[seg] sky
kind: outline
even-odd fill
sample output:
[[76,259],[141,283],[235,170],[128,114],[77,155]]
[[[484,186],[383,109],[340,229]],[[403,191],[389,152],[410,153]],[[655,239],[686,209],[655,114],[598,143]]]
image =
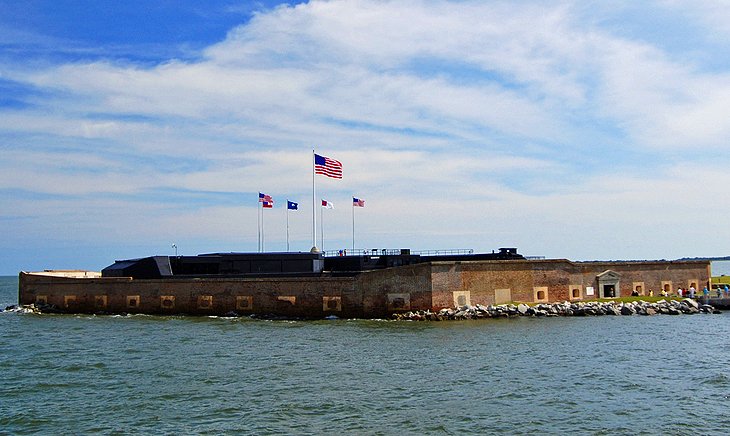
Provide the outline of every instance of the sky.
[[[658,259],[729,255],[730,219],[724,205],[728,197],[730,132],[730,14],[727,2],[668,0],[644,1],[521,1],[357,0],[296,2],[215,0],[211,1],[0,0],[0,275],[43,269],[101,269],[118,259],[174,254],[173,243],[181,255],[258,250],[258,192],[272,195],[276,206],[263,212],[265,249],[285,251],[287,212],[291,251],[308,251],[312,246],[312,208],[323,215],[324,248],[330,250],[352,247],[354,225],[356,248],[473,249],[479,253],[512,246],[524,255],[581,260]],[[312,196],[312,150],[343,163],[343,179],[316,178],[317,197]],[[352,209],[352,196],[365,199],[365,208]],[[286,199],[299,202],[300,210],[286,212]],[[320,209],[320,198],[334,203],[335,209]]]

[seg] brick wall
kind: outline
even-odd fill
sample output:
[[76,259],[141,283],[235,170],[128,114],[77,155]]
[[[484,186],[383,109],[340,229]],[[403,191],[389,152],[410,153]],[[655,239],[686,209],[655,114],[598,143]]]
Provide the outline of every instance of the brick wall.
[[389,317],[392,313],[410,310],[429,309],[432,305],[432,282],[431,266],[427,264],[417,264],[366,272],[359,275],[356,280],[356,287],[362,295],[362,308],[366,317]]
[[[600,292],[597,276],[605,272],[618,280],[617,296],[629,296],[637,283],[641,284],[644,295],[652,288],[657,296],[663,284],[667,284],[673,293],[680,286],[685,289],[694,283],[699,292],[710,280],[710,263],[697,261],[629,262],[575,262],[559,260],[542,260],[435,262],[366,272],[354,277],[250,278],[229,278],[134,280],[127,278],[69,278],[20,273],[19,301],[22,305],[43,301],[70,312],[89,313],[129,313],[219,315],[234,311],[240,314],[275,314],[296,317],[323,317],[329,315],[344,317],[389,317],[393,312],[428,309],[436,310],[460,304],[487,305],[508,302],[526,302],[575,300],[598,297]],[[593,287],[596,293],[591,297],[585,295],[587,287]]]
[[31,304],[41,300],[70,312],[85,313],[129,313],[219,315],[234,311],[240,314],[252,313],[307,317],[320,317],[331,315],[346,317],[362,316],[361,296],[354,286],[355,280],[349,277],[337,278],[198,279],[134,280],[127,278],[80,279],[52,277],[20,273],[19,300],[21,304]]

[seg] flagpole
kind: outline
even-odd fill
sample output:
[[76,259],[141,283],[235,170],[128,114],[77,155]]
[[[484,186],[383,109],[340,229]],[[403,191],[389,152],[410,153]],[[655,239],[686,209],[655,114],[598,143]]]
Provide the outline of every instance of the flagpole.
[[354,196],[353,195],[352,208],[352,252],[354,255],[355,251],[355,214],[354,210],[355,210]]
[[261,250],[261,211],[260,211],[262,203],[259,201],[257,208],[257,229],[258,231],[257,250],[260,254]]
[[312,246],[311,252],[315,253],[315,252],[319,251],[316,246],[316,190],[316,186],[315,179],[316,181],[315,172],[315,151],[313,147],[312,152],[312,184],[313,188],[312,199]]
[[321,232],[321,249],[323,253],[324,251],[324,239],[323,220],[323,213],[324,207],[322,207],[320,208],[321,212],[320,220]]
[[286,236],[287,252],[289,252],[289,200],[287,200],[286,217]]
[[264,222],[264,211],[263,204],[262,202],[261,215],[261,252],[265,252],[265,241]]

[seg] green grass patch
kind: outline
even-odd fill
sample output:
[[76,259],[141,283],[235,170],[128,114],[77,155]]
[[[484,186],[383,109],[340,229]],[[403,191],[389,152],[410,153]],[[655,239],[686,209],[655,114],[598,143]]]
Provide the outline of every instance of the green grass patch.
[[589,300],[581,300],[585,302],[589,301],[602,302],[634,302],[639,301],[652,302],[657,302],[663,300],[677,300],[681,301],[684,297],[672,296],[665,297],[659,296],[630,296],[626,297],[608,298]]
[[714,285],[719,284],[725,284],[729,286],[730,286],[730,276],[720,276],[716,277],[712,277],[710,282]]
[[[653,303],[663,300],[667,301],[672,300],[682,301],[685,297],[670,296],[666,297],[658,296],[629,296],[627,297],[608,298],[592,299],[587,299],[571,301],[571,303],[603,302],[614,302],[616,303],[641,301]],[[529,306],[534,306],[542,303],[530,302],[511,302],[505,304],[511,304],[516,305],[521,304],[525,304]],[[545,303],[548,304],[555,304],[553,303]]]

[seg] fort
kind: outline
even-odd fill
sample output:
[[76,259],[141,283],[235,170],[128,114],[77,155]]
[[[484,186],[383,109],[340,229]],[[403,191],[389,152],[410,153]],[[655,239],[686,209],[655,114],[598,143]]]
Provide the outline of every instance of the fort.
[[100,272],[78,271],[20,272],[19,277],[19,303],[51,305],[66,313],[122,313],[212,315],[268,315],[303,318],[321,318],[334,315],[343,318],[385,318],[395,313],[418,310],[436,310],[465,305],[493,305],[511,302],[532,304],[620,297],[637,293],[641,295],[692,287],[699,289],[710,285],[710,262],[706,260],[642,261],[572,261],[565,259],[526,259],[513,248],[504,248],[495,253],[464,253],[431,255],[413,254],[408,250],[386,250],[338,256],[325,256],[321,253],[217,253],[194,256],[160,256],[118,261]]

